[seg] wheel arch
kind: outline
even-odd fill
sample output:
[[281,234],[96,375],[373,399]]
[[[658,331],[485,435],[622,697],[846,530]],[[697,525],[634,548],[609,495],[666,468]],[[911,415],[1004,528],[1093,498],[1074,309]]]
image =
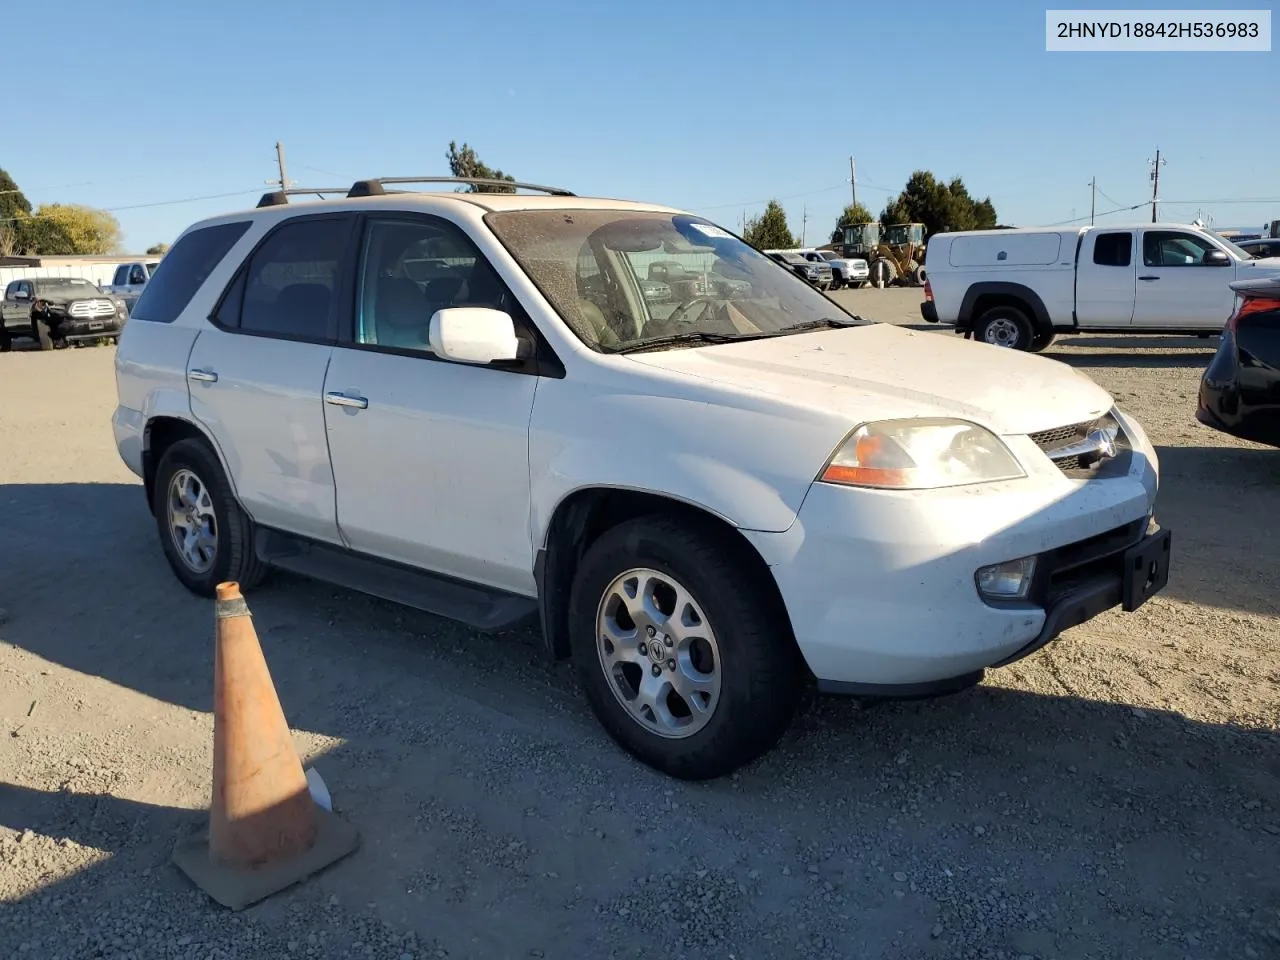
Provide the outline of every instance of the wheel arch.
[[569,657],[568,620],[569,594],[577,566],[587,549],[605,532],[623,522],[648,516],[677,518],[720,540],[759,577],[762,588],[769,591],[787,625],[789,642],[795,643],[789,616],[778,585],[767,563],[756,547],[729,519],[702,505],[660,494],[620,487],[593,486],[573,490],[556,505],[536,555],[534,574],[538,587],[541,624],[546,651],[554,660],[561,660]]
[[1001,306],[1017,307],[1028,313],[1035,334],[1054,330],[1052,320],[1042,298],[1031,288],[1023,284],[1007,281],[990,281],[972,284],[965,293],[957,318],[957,329],[972,329],[978,318],[988,310]]
[[180,441],[190,439],[200,440],[207,445],[217,459],[233,495],[236,494],[234,481],[220,450],[213,438],[201,427],[190,420],[181,417],[160,413],[148,419],[144,428],[142,457],[143,483],[149,509],[153,510],[154,504],[153,488],[157,468],[166,451]]

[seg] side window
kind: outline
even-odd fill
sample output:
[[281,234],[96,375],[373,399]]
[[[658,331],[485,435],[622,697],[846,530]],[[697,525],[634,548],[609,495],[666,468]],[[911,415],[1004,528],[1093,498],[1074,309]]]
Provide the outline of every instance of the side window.
[[1194,266],[1202,265],[1203,258],[1206,253],[1217,248],[1204,239],[1190,234],[1178,232],[1150,231],[1145,233],[1143,243],[1144,265],[1149,267]]
[[144,288],[131,313],[131,320],[171,323],[185,310],[191,299],[230,250],[249,228],[250,221],[239,221],[201,228],[185,234],[166,257],[166,264]]
[[1096,235],[1093,256],[1093,263],[1099,265],[1118,267],[1129,267],[1132,262],[1132,234],[1128,232],[1118,232],[1116,233],[1104,233]]
[[331,340],[339,285],[339,270],[345,254],[351,230],[351,219],[346,217],[300,219],[286,223],[275,230],[253,254],[244,277],[244,290],[238,325],[241,331],[291,338],[314,340]]
[[128,271],[128,267],[124,265],[117,267],[113,278],[112,285],[119,286],[126,285]]
[[437,310],[463,306],[487,307],[506,311],[519,321],[520,315],[513,298],[492,267],[457,226],[442,220],[370,219],[364,240],[359,286],[359,309],[354,340],[359,343],[428,352],[429,320]]
[[134,265],[131,269],[128,282],[131,284],[142,284],[146,283],[146,277],[142,268],[140,265]]
[[5,300],[13,300],[19,284],[15,281],[7,286],[4,297]]

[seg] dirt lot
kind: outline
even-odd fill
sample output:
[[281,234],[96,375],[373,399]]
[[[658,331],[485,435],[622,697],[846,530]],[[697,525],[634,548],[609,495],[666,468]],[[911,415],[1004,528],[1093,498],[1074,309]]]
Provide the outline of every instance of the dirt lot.
[[[425,615],[303,580],[283,578],[249,597],[255,622],[300,748],[326,779],[339,812],[362,831],[361,851],[308,883],[236,916],[211,905],[167,861],[173,840],[202,823],[211,762],[211,607],[181,590],[163,562],[139,485],[116,458],[108,422],[114,399],[111,348],[0,355],[0,603],[9,613],[0,630],[0,957],[753,958],[800,957],[1277,958],[1280,941],[1280,453],[1229,440],[1194,422],[1194,389],[1217,340],[1096,337],[1067,340],[1050,353],[1095,377],[1144,422],[1159,448],[1164,473],[1159,516],[1175,532],[1175,563],[1169,590],[1134,615],[1107,614],[971,691],[941,700],[864,707],[836,699],[810,704],[779,750],[734,778],[698,786],[669,781],[624,758],[595,724],[565,667],[544,664],[532,634],[486,637]],[[836,295],[870,318],[919,325],[917,292],[864,290]]]

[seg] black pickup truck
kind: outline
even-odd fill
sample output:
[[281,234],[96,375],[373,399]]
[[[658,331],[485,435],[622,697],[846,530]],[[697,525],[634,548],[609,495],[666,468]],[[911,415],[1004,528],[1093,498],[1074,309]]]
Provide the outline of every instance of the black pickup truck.
[[62,277],[37,277],[12,281],[5,289],[0,309],[0,351],[10,351],[14,338],[31,338],[43,351],[63,347],[71,344],[108,338],[116,341],[129,314],[124,300],[112,294],[105,294],[95,285],[86,279]]

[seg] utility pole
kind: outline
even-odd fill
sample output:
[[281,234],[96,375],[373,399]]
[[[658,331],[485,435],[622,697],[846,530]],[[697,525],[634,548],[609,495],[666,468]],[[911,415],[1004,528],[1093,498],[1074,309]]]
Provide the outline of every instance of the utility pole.
[[1091,180],[1091,189],[1092,193],[1090,222],[1092,226],[1095,222],[1096,200],[1096,175]]
[[1157,209],[1158,193],[1159,171],[1161,166],[1167,164],[1167,161],[1161,159],[1159,147],[1156,152],[1156,156],[1154,161],[1148,161],[1152,166],[1152,171],[1150,177],[1153,182],[1153,192],[1151,204],[1152,210],[1151,222],[1157,222]]
[[[288,190],[290,183],[287,178],[284,154],[284,148],[282,142],[276,142],[275,146],[276,150],[279,174],[279,178],[278,182],[281,190]],[[267,181],[268,185],[278,181]]]
[[850,158],[851,180],[851,187],[852,203],[856,208],[856,174],[854,157],[851,154]]
[[801,248],[805,246],[805,239],[807,227],[807,204],[803,207],[802,224]]

